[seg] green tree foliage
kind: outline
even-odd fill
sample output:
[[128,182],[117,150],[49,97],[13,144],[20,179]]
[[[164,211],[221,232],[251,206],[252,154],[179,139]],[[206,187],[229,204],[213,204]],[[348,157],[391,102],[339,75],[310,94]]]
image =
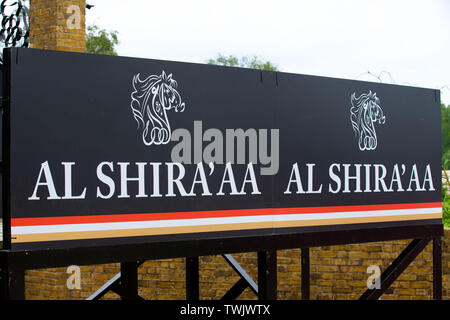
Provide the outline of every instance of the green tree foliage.
[[[442,136],[441,140],[442,148],[442,163],[443,169],[448,170],[450,169],[450,106],[446,106],[443,104],[441,104],[441,124]],[[443,183],[442,188],[442,196],[443,224],[448,227],[450,227],[450,194],[449,196],[448,191],[450,184],[450,179],[447,173],[444,170],[444,179],[445,183]]]
[[449,175],[444,170],[443,175],[444,179],[444,183],[442,185],[442,213],[443,223],[445,226],[450,227],[450,195],[447,193],[449,192],[450,180]]
[[97,26],[93,25],[87,27],[86,38],[86,52],[89,53],[97,54],[112,55],[116,56],[117,54],[115,47],[119,42],[118,40],[117,31],[109,31],[102,29]]
[[207,63],[210,64],[226,66],[250,68],[254,69],[274,71],[279,71],[277,66],[272,63],[268,61],[263,60],[257,56],[244,56],[240,58],[233,55],[226,56],[219,53],[216,58],[207,60]]
[[441,140],[442,146],[442,163],[447,170],[450,169],[449,167],[450,163],[450,105],[448,106],[443,105],[445,104],[441,104],[441,124],[442,136]]

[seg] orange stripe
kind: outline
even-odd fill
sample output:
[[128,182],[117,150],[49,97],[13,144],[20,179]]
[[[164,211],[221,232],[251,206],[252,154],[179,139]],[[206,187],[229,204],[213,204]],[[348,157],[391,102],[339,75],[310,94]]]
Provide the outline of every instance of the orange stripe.
[[443,206],[441,202],[430,202],[428,203],[383,204],[379,205],[332,206],[324,207],[306,207],[284,208],[239,209],[233,210],[197,211],[158,213],[125,214],[105,215],[79,216],[47,217],[25,218],[15,218],[11,219],[11,227],[26,226],[70,224],[97,223],[122,222],[141,221],[164,220],[185,219],[208,218],[263,215],[296,214],[303,214],[341,212],[363,211],[384,210],[415,209],[422,208],[434,208]]
[[106,238],[111,238],[160,235],[188,233],[223,231],[233,231],[255,229],[280,228],[289,227],[339,225],[353,223],[363,223],[386,222],[413,220],[421,220],[441,218],[441,214],[420,214],[418,215],[369,217],[307,220],[276,222],[242,223],[213,225],[191,226],[132,229],[92,231],[64,232],[14,235],[11,239],[12,243],[22,243],[27,242],[50,241],[75,240]]

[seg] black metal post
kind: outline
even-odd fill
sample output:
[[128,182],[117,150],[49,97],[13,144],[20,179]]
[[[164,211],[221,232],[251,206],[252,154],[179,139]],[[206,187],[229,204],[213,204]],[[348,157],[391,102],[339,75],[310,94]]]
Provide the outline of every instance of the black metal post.
[[309,300],[310,298],[310,252],[309,248],[301,248],[301,294],[302,300]]
[[0,301],[6,301],[7,299],[7,280],[3,273],[4,272],[1,272],[0,277]]
[[25,300],[25,270],[21,269],[15,270],[11,270],[9,263],[9,252],[2,252],[0,255],[0,301],[13,300]]
[[199,300],[199,257],[186,257],[186,300]]
[[19,271],[14,271],[9,273],[9,300],[25,300],[25,271],[21,270]]
[[8,276],[7,265],[8,267],[7,260],[7,256],[4,252],[0,252],[0,301],[6,301],[8,297]]
[[433,299],[438,300],[442,300],[442,245],[441,238],[433,238]]
[[269,251],[262,251],[258,252],[258,300],[277,300],[277,259],[276,250],[271,250]]
[[25,300],[25,271],[18,271],[10,272],[6,269],[2,269],[0,275],[0,280],[1,288],[0,297],[0,301],[13,300]]
[[120,295],[122,300],[135,300],[139,299],[138,292],[138,262],[121,262],[121,284]]

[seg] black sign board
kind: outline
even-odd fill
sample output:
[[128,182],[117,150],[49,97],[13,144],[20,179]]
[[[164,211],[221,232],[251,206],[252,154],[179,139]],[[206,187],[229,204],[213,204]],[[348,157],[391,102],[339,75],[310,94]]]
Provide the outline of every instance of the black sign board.
[[4,95],[6,102],[3,127],[3,213],[5,245],[13,250],[79,247],[217,238],[231,238],[244,235],[269,235],[299,233],[318,227],[332,230],[356,225],[391,226],[441,222],[441,140],[439,91],[403,86],[275,72],[166,61],[15,48],[5,50]]

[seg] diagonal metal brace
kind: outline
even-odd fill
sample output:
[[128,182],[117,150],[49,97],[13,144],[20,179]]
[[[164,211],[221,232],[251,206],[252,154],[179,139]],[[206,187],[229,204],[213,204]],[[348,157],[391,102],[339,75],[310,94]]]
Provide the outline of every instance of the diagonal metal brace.
[[431,239],[414,239],[400,254],[392,263],[382,274],[380,278],[380,289],[367,289],[364,293],[360,298],[360,300],[376,300],[380,298],[380,297],[411,263],[422,251],[424,249]]
[[[121,272],[119,272],[108,281],[85,300],[97,300],[101,299],[104,295],[110,291],[112,291],[121,296],[122,296],[122,282],[121,284],[122,277]],[[144,263],[146,261],[141,261],[137,263],[136,267],[138,267]],[[138,296],[138,298],[142,298],[140,297]]]
[[238,273],[241,278],[234,284],[222,298],[221,300],[231,300],[235,299],[248,287],[258,296],[258,286],[255,282],[246,272],[233,257],[229,254],[223,254],[222,256],[233,269],[237,273]]
[[120,283],[121,273],[119,272],[91,295],[85,300],[98,300],[102,298],[107,292],[112,291],[120,295]]

